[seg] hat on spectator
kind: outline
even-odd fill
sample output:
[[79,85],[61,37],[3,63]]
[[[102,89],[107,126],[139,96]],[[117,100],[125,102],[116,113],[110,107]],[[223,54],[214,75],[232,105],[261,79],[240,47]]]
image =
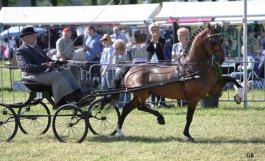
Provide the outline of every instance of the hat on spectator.
[[65,28],[64,27],[63,32],[70,32],[71,31],[70,28]]
[[70,28],[67,27],[63,29],[63,32],[70,32],[71,31]]
[[102,38],[99,40],[102,41],[107,40],[109,44],[112,44],[113,43],[111,39],[110,35],[106,34],[104,34]]
[[22,29],[19,37],[23,37],[23,36],[32,34],[36,34],[38,32],[35,32],[34,28],[30,26],[27,26],[23,28]]

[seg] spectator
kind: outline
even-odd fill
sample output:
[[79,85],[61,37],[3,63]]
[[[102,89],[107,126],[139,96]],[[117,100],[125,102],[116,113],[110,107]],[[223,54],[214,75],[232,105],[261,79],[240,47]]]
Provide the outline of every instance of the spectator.
[[[187,43],[189,39],[190,35],[189,29],[185,28],[186,27],[182,27],[177,30],[177,34],[179,42],[174,44],[172,48],[172,61],[173,63],[178,60],[177,59],[178,55],[182,54],[180,53],[184,51],[185,51],[186,46],[187,48]],[[179,100],[177,101],[179,106],[186,106],[188,104],[187,101],[183,100]]]
[[112,65],[114,61],[113,62],[114,53],[114,49],[112,45],[114,43],[111,41],[111,37],[107,34],[104,34],[104,35],[100,40],[104,47],[104,48],[101,55],[100,64],[105,64],[101,66],[101,90],[106,90],[104,89],[110,88],[112,87],[113,81],[114,72],[113,67]]
[[[114,64],[122,64],[131,63],[132,61],[132,56],[130,52],[126,49],[126,45],[124,41],[122,39],[118,39],[113,43],[114,49],[115,47],[114,58]],[[122,93],[120,99],[120,101],[118,105],[119,108],[123,107],[126,103],[128,103],[131,99],[130,93]],[[124,66],[120,65],[122,66],[117,65],[116,70],[116,74],[120,69],[120,68]],[[125,83],[123,82],[122,82],[123,84]]]
[[177,55],[178,55],[183,51],[184,51],[187,46],[187,43],[189,39],[190,35],[190,33],[188,29],[183,27],[181,29],[180,27],[177,31],[178,38],[179,42],[174,44],[172,48],[172,62],[175,62],[177,57]]
[[258,50],[264,50],[265,48],[265,32],[263,32],[263,34],[262,32],[260,36],[258,36],[257,40],[258,38],[257,42],[257,46]]
[[264,68],[265,58],[265,50],[263,50],[260,55],[260,61],[258,67],[259,71],[263,70],[261,69]]
[[[149,25],[149,32],[151,36],[151,38],[147,39],[146,42],[146,46],[147,46],[146,50],[148,54],[147,55],[147,61],[153,63],[165,62],[165,59],[163,51],[164,49],[165,43],[165,39],[161,38],[160,37],[159,32],[159,28],[158,24],[154,23],[153,23]],[[151,95],[152,107],[156,107],[158,104],[159,103],[155,101],[155,97],[156,99],[157,97],[160,102],[160,106],[163,106],[170,109],[171,105],[167,105],[165,102],[165,98],[163,97],[161,97],[152,93]]]
[[74,46],[72,38],[71,40],[72,33],[70,29],[71,28],[64,28],[62,31],[62,37],[60,38],[56,41],[57,57],[60,58],[65,58],[67,60],[71,60],[73,56],[74,50]]
[[14,54],[15,51],[16,46],[17,48],[15,37],[11,36],[10,35],[8,39],[9,53],[9,59],[12,59],[15,53]]
[[164,52],[163,50],[164,54],[164,55],[166,62],[171,62],[172,60],[172,49],[173,45],[171,41],[171,39],[166,39],[166,42],[164,48]]
[[[91,62],[88,64],[92,65],[97,63],[99,64],[101,53],[103,49],[103,45],[100,41],[101,37],[102,39],[101,35],[97,34],[96,30],[94,26],[89,26],[87,29],[88,36],[86,40],[85,45],[87,48],[87,55],[86,60]],[[99,81],[100,79],[100,67],[98,66],[96,66],[91,69],[91,73],[93,73],[91,76],[92,80],[93,78],[94,77],[98,77]],[[96,88],[97,88],[97,84],[99,84],[96,80],[94,81],[95,87]],[[90,67],[91,66],[87,66],[88,71]]]
[[264,80],[264,84],[265,82],[264,76],[265,72],[265,67],[264,69],[265,65],[265,50],[263,50],[260,55],[260,61],[258,67],[259,71],[258,76],[258,78],[263,78]]
[[40,83],[52,86],[53,96],[56,104],[59,106],[68,102],[79,101],[83,96],[80,86],[75,79],[69,69],[63,68],[57,69],[58,65],[65,63],[65,59],[61,58],[56,61],[51,60],[41,49],[39,46],[35,45],[36,39],[36,33],[33,27],[27,26],[21,30],[20,36],[22,40],[22,44],[18,50],[16,58],[19,66],[22,71],[22,75],[23,79],[28,80],[34,81]]
[[[252,53],[253,52],[248,51],[247,54],[247,65],[245,70],[244,65],[244,64],[238,66],[237,70],[239,71],[233,72],[229,75],[241,82],[243,82],[243,78],[244,72],[242,71],[247,70],[247,81],[256,79],[257,77],[258,71],[255,71],[255,68],[259,68],[258,67],[259,62],[256,61],[258,61]],[[226,84],[225,88],[230,88],[234,85],[231,83],[227,83],[229,84]],[[242,46],[241,50],[241,54],[244,55],[244,47]]]
[[113,27],[113,34],[111,35],[110,36],[113,42],[117,40],[118,39],[122,39],[127,45],[128,41],[128,38],[121,32],[120,31],[118,27]]
[[[71,40],[72,33],[70,28],[64,28],[62,31],[62,37],[57,40],[56,42],[56,46],[57,54],[56,53],[57,58],[63,58],[67,60],[71,60],[73,56],[74,52],[74,44],[72,38]],[[78,83],[79,82],[80,84],[81,74],[79,68],[80,67],[74,66],[70,66],[70,69],[74,76]]]
[[37,41],[37,45],[41,47],[43,49],[41,50],[48,49],[48,42],[49,42],[48,38],[48,34],[47,33],[43,33],[43,35],[42,33]]
[[[248,51],[247,52],[247,64],[246,69],[245,69],[243,64],[238,66],[237,68],[238,72],[233,72],[232,71],[231,76],[238,80],[243,81],[243,71],[246,70],[247,70],[247,75],[249,78],[250,74],[250,73],[254,72],[256,75],[258,71],[254,71],[256,70],[255,68],[255,64],[256,60],[255,57],[252,52]],[[241,50],[241,54],[244,55],[244,46],[242,46]]]

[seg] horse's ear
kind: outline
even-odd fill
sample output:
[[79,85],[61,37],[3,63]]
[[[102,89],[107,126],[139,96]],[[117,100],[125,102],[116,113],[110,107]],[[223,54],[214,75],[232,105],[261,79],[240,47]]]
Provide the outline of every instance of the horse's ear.
[[217,33],[220,33],[221,31],[221,27],[222,26],[218,25],[218,22],[215,26],[215,29]]

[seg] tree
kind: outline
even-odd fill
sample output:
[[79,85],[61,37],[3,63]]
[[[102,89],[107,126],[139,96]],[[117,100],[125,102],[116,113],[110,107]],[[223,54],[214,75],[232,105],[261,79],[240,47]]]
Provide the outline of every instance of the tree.
[[36,1],[37,0],[31,0],[31,6],[37,6]]
[[129,0],[129,4],[137,4],[138,3],[137,0]]
[[50,0],[50,1],[53,7],[54,6],[58,6],[58,1],[56,0]]
[[92,5],[98,5],[97,2],[97,0],[91,0]]
[[2,0],[3,5],[4,7],[8,6],[8,0]]

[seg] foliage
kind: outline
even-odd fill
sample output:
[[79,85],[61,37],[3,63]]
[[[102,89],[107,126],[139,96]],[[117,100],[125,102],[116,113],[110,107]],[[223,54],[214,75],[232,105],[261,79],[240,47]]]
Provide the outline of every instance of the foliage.
[[[36,6],[52,6],[52,4],[57,2],[57,6],[83,6],[96,4],[99,5],[105,5],[111,2],[110,0],[74,0],[68,1],[70,0],[35,0]],[[25,0],[9,0],[8,2],[8,6],[21,6],[27,4],[29,7],[31,3],[32,5],[31,1]],[[114,0],[111,4],[112,5],[125,4],[140,4],[144,3],[144,0],[128,0],[122,1],[118,0]],[[3,6],[3,2],[1,0],[0,5]],[[152,3],[158,3],[156,2],[149,2]]]
[[[218,81],[220,79],[222,79],[223,74],[222,70],[222,66],[219,64],[218,63],[214,64],[214,65],[217,72],[217,77]],[[221,97],[222,95],[223,89],[221,89],[215,94],[209,94],[206,96],[211,97]]]
[[222,79],[223,74],[222,70],[222,66],[221,65],[217,63],[216,65],[215,63],[215,68],[217,72],[218,76],[218,79]]

